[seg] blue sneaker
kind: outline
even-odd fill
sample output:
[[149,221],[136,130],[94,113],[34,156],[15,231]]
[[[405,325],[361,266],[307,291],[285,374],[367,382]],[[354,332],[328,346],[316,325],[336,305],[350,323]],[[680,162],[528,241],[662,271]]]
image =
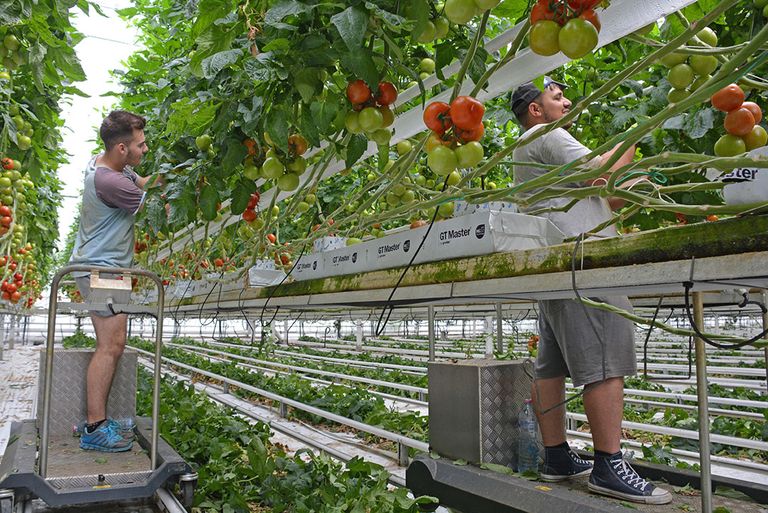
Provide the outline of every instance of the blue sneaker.
[[113,421],[105,421],[92,433],[88,433],[84,429],[80,439],[80,448],[86,450],[93,450],[105,452],[120,452],[129,451],[132,447],[133,440],[124,438],[120,433],[119,428],[119,424]]
[[[124,438],[133,440],[135,437],[135,430],[136,425],[133,419],[129,417],[125,418],[115,419],[108,418],[107,422],[113,423],[118,433]],[[80,421],[77,425],[73,425],[73,437],[80,437],[84,433],[86,421]]]

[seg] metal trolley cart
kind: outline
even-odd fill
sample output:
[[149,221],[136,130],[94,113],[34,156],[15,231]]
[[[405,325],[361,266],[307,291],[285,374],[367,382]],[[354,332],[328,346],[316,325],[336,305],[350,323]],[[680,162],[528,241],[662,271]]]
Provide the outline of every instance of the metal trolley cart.
[[[151,511],[184,512],[192,503],[197,476],[179,454],[159,436],[160,358],[162,339],[164,292],[160,278],[153,273],[139,269],[69,266],[60,270],[53,278],[50,296],[46,352],[41,366],[42,390],[38,418],[13,423],[8,445],[0,466],[0,513],[30,513],[52,508],[57,509],[76,506],[75,511],[119,511],[124,507],[136,511]],[[64,275],[81,271],[89,272],[94,297],[101,296],[104,302],[82,305],[82,309],[117,309],[120,313],[156,315],[157,321],[151,418],[137,417],[135,421],[136,442],[132,451],[121,453],[104,453],[80,450],[71,433],[67,436],[56,436],[51,431],[63,409],[58,404],[52,409],[52,390],[57,378],[64,375],[82,375],[82,369],[58,369],[54,377],[54,344],[59,284]],[[158,290],[156,308],[127,304],[113,304],[111,295],[130,293],[133,276],[142,276],[153,280]],[[178,484],[182,498],[178,500],[172,491]],[[137,506],[147,506],[151,508],[137,510]],[[135,368],[133,384],[135,388]],[[130,406],[135,410],[135,402]]]

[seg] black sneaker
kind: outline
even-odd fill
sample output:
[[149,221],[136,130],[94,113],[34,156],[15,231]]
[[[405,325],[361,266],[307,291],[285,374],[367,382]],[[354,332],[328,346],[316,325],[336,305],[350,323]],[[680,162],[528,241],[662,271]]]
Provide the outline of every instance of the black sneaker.
[[592,471],[592,463],[581,458],[569,447],[564,448],[549,448],[545,449],[544,465],[540,477],[543,481],[552,482],[558,482],[572,478],[587,475]]
[[588,489],[596,493],[633,502],[649,504],[666,504],[672,501],[672,494],[667,490],[657,487],[640,477],[632,467],[623,459],[623,455],[619,452],[607,458],[596,457],[594,467],[589,480]]

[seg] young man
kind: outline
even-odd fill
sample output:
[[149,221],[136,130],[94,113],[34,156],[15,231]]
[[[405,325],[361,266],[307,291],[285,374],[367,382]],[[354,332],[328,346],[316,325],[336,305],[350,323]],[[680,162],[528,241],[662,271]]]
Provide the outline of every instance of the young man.
[[[132,168],[140,164],[143,156],[148,150],[144,137],[145,118],[125,111],[113,111],[104,120],[100,128],[100,135],[105,147],[104,153],[93,157],[86,168],[79,228],[70,264],[129,268],[133,260],[135,215],[142,206],[147,178],[138,176]],[[90,314],[96,335],[96,348],[87,371],[87,420],[80,442],[80,448],[85,449],[112,452],[131,450],[133,438],[131,431],[121,429],[119,423],[106,417],[106,406],[117,364],[124,351],[127,333],[127,315],[110,310],[91,310]],[[105,301],[103,289],[91,290],[89,273],[75,273],[75,280],[83,298],[96,302]],[[115,304],[126,303],[130,300],[130,291],[111,291],[107,292]]]
[[[541,478],[554,482],[590,473],[588,488],[597,493],[640,503],[663,504],[671,502],[671,493],[643,480],[623,458],[620,448],[624,377],[636,373],[633,324],[619,315],[587,307],[575,299],[539,301],[539,321],[540,339],[532,395],[545,449],[545,459]],[[546,77],[543,92],[531,83],[523,84],[512,95],[512,109],[525,131],[521,138],[528,139],[543,125],[559,120],[569,112],[571,103],[563,94],[565,86]],[[579,201],[566,211],[562,211],[573,199],[561,197],[544,200],[524,209],[549,218],[568,238],[588,233],[611,217],[611,208],[621,207],[621,201],[591,196]],[[554,130],[515,150],[512,158],[517,162],[563,165],[585,156],[591,152],[567,132],[568,126]],[[595,451],[594,467],[573,452],[566,441],[565,424],[565,376],[570,376],[574,386],[585,386],[583,399],[592,434]],[[544,174],[549,170],[533,166],[515,165],[514,181],[519,184]],[[613,296],[593,299],[631,311],[631,305],[626,297]],[[635,152],[632,146],[610,168],[615,170],[631,162]],[[618,146],[605,154],[594,158],[584,165],[597,168],[618,150]],[[597,236],[616,236],[616,228],[612,225],[599,232]],[[561,187],[576,188],[603,181],[599,178],[588,183],[569,183]]]

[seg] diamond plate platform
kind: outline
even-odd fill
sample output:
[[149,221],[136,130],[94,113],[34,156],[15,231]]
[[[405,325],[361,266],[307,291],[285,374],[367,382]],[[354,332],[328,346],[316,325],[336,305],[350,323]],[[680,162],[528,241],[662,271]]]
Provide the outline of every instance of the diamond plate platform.
[[[86,349],[57,349],[54,353],[50,419],[50,437],[71,437],[73,426],[86,419],[86,373],[93,351]],[[108,400],[107,415],[113,418],[135,417],[137,355],[134,351],[126,350],[119,362]],[[42,410],[42,400],[45,352],[41,352],[39,368],[40,384],[38,388],[37,413],[38,428],[41,428]]]
[[506,361],[487,359],[476,359],[454,362],[435,362],[428,365],[429,385],[429,428],[431,449],[448,458],[465,460],[472,463],[493,463],[516,468],[518,449],[517,419],[526,399],[530,398],[532,378],[532,364],[526,360]]

